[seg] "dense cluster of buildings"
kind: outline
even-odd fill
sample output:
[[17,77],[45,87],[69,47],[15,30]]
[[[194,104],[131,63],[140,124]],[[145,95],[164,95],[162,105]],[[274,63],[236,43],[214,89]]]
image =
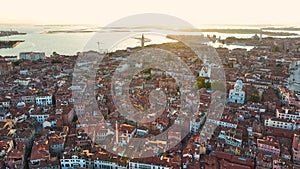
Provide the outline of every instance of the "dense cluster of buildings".
[[[300,109],[298,83],[298,69],[300,53],[296,45],[298,39],[275,39],[269,38],[260,40],[261,45],[251,50],[237,49],[216,48],[224,68],[226,79],[226,90],[227,94],[222,112],[208,112],[215,90],[202,88],[197,91],[200,97],[197,110],[193,112],[187,112],[192,118],[187,121],[179,116],[181,106],[179,85],[170,73],[154,68],[141,71],[133,76],[129,86],[130,97],[120,103],[130,103],[136,110],[143,111],[151,108],[149,97],[153,91],[164,92],[166,99],[165,106],[158,118],[153,114],[142,115],[128,112],[129,116],[140,121],[135,121],[126,117],[114,103],[114,95],[122,95],[121,91],[115,90],[111,87],[119,88],[123,85],[120,81],[112,85],[112,77],[116,71],[125,72],[132,67],[142,67],[139,63],[119,66],[130,53],[140,50],[140,48],[133,48],[106,54],[98,68],[96,75],[92,82],[86,70],[95,63],[86,56],[90,53],[99,54],[95,52],[89,52],[79,53],[75,56],[64,56],[56,54],[46,58],[44,53],[21,53],[19,57],[0,57],[0,168],[32,168],[55,169],[84,168],[137,169],[141,168],[158,169],[197,169],[202,168],[263,169],[270,168],[279,169],[300,167]],[[170,50],[177,55],[186,63],[197,78],[205,78],[207,83],[214,83],[210,78],[213,74],[215,66],[206,61],[201,62],[190,49],[179,43],[154,45],[154,47]],[[208,139],[202,138],[200,134],[206,122],[215,128]],[[92,84],[95,90],[95,97],[91,97],[87,92]],[[277,51],[272,50],[277,44],[285,43],[284,48]],[[217,119],[208,118],[210,113],[218,113],[222,115]],[[76,102],[74,92],[83,97],[84,101]],[[178,134],[179,129],[186,129],[185,135]],[[84,62],[76,63],[79,58],[84,58]],[[171,126],[175,126],[175,130],[167,131]],[[156,136],[162,133],[167,133],[161,138]],[[188,101],[197,103],[191,96]],[[186,82],[190,82],[189,77],[184,77]],[[170,143],[174,143],[172,147],[167,147]],[[73,72],[76,65],[78,72]],[[125,111],[128,104],[123,104]],[[145,142],[140,142],[141,137]]]

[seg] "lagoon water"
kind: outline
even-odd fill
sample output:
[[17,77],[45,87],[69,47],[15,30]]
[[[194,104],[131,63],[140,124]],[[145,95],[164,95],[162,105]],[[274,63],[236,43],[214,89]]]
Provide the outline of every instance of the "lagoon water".
[[[110,29],[102,29],[96,26],[84,25],[21,25],[0,25],[0,30],[12,30],[27,33],[26,35],[17,35],[6,37],[0,37],[0,40],[26,40],[14,48],[4,49],[0,49],[0,56],[17,56],[21,52],[39,51],[44,52],[49,56],[54,52],[67,55],[73,55],[79,52],[86,50],[86,45],[95,34],[96,31],[101,34],[102,39],[98,39],[99,45],[95,42],[94,45],[89,45],[88,49],[99,51],[107,50],[111,48],[110,40],[110,37],[115,36],[121,36],[133,31],[139,37],[144,32],[157,32],[153,29],[149,29],[143,28],[131,30],[127,28]],[[118,45],[115,49],[126,49],[126,47],[134,47],[140,45],[140,40],[135,38],[128,38]],[[150,35],[145,36],[146,38],[151,39],[151,42],[146,42],[146,45],[153,44],[159,44],[167,42],[174,42],[174,40],[169,39],[164,36]],[[253,36],[253,34],[228,34],[212,32],[205,32],[204,35],[215,35],[224,39],[230,36],[234,36],[240,38],[248,38]],[[225,45],[218,43],[208,43],[215,47],[226,47],[230,49],[242,47],[249,50],[253,48],[253,46]],[[200,35],[203,33],[197,32],[172,32],[175,34]],[[240,29],[244,27],[228,27]],[[220,26],[217,28],[226,28]],[[295,32],[299,34],[300,32]]]

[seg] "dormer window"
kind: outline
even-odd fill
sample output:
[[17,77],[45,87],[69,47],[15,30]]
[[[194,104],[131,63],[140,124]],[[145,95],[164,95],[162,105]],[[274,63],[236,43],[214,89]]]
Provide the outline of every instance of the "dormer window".
[[74,155],[73,154],[72,159],[78,159],[78,156]]

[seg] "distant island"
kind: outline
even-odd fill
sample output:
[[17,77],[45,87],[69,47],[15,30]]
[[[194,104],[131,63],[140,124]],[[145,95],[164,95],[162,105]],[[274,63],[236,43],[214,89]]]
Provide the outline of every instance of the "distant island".
[[[215,32],[219,33],[234,34],[261,34],[271,36],[295,36],[300,35],[296,33],[282,32],[274,32],[264,31],[264,29],[182,29],[179,31],[188,32]],[[268,29],[271,30],[271,29],[272,28]],[[280,30],[282,29],[277,29]]]
[[289,31],[300,31],[300,27],[267,27],[265,28],[261,28],[264,30],[274,30]]
[[0,31],[0,37],[8,36],[19,35],[26,35],[26,33],[22,33],[17,31]]
[[[0,43],[0,49],[7,48],[13,48],[15,47],[22,42],[24,42],[24,40],[1,40]],[[24,35],[27,33],[23,33],[16,31],[0,31],[0,37],[10,36],[17,35]]]
[[[267,27],[259,29],[260,28],[254,29],[256,28],[250,29],[242,29],[244,28],[239,29],[215,28],[199,29],[195,28],[187,29],[173,29],[169,28],[151,27],[137,27],[131,28],[130,26],[130,29],[143,29],[147,28],[147,29],[151,28],[156,29],[167,29],[175,31],[186,32],[212,32],[228,34],[261,34],[269,36],[299,36],[299,34],[298,33],[290,32],[285,32],[288,31],[300,31],[300,28],[294,27],[282,27],[284,28],[278,27]],[[44,32],[41,34],[47,34],[66,33],[88,33],[97,32],[100,30],[86,29],[80,29],[76,30],[53,30]],[[112,29],[111,32],[126,32],[129,30],[122,30],[127,27],[110,27],[108,28],[101,28],[100,31],[103,30],[108,29]],[[148,29],[147,32],[149,31]]]
[[48,31],[41,33],[44,34],[49,34],[64,33],[92,33],[96,31],[90,30],[54,30],[52,31]]
[[7,41],[0,41],[0,49],[5,48],[11,48],[15,47],[22,42],[24,42],[24,40],[17,40],[9,41],[11,40]]

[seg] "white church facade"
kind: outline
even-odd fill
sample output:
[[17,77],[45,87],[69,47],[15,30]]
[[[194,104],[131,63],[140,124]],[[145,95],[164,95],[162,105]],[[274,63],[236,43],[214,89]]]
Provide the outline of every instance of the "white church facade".
[[245,102],[245,91],[242,90],[243,86],[243,84],[242,80],[237,80],[234,86],[234,88],[230,90],[228,100],[229,103],[233,103],[244,104]]

